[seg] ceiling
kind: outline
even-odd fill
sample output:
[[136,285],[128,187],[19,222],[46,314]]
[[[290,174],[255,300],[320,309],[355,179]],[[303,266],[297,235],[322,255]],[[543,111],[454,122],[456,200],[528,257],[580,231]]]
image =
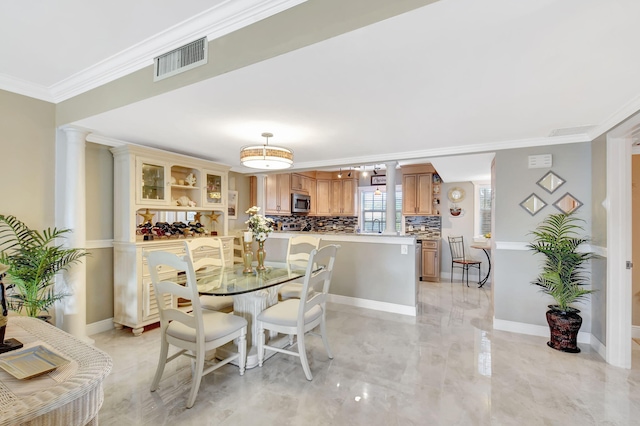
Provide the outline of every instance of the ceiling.
[[[640,15],[640,2],[633,0],[542,0],[520,3],[509,0],[442,0],[410,12],[185,87],[73,123],[105,137],[185,153],[231,165],[235,171],[250,172],[239,164],[239,149],[244,145],[262,143],[261,132],[274,133],[269,143],[294,149],[296,169],[345,167],[399,160],[400,164],[424,161],[440,162],[444,181],[488,180],[491,152],[500,149],[591,140],[640,109],[640,55],[634,54],[640,30],[635,18]],[[90,2],[75,0],[53,3],[29,1],[3,3],[0,10],[0,37],[21,42],[0,44],[0,88],[40,98],[62,99],[74,93],[73,81],[146,42],[168,39],[195,18],[221,21],[224,12],[228,19],[224,29],[207,30],[210,40],[302,2],[245,0],[135,1]],[[185,43],[175,36],[174,47]]]

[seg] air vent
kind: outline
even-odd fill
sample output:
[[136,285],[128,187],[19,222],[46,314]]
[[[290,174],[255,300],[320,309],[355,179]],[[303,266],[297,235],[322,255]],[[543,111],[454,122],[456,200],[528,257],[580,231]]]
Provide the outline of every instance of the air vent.
[[154,59],[154,81],[158,81],[207,63],[207,38],[204,37],[200,39],[159,56]]
[[580,126],[576,127],[566,128],[555,129],[550,132],[549,137],[562,136],[566,136],[583,134],[587,133],[596,127],[595,125],[587,125],[585,126]]

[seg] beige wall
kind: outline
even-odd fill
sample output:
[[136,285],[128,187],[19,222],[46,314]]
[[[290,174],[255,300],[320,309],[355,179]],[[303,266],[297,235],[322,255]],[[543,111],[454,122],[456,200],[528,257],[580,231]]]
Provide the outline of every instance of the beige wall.
[[32,228],[41,229],[54,226],[55,138],[55,105],[50,103],[0,90],[0,143],[2,155],[2,171],[3,181],[0,200],[0,214],[16,216]]
[[437,1],[435,0],[398,0],[394,1],[382,0],[307,0],[306,2],[222,37],[209,41],[209,60],[207,64],[158,82],[153,83],[153,65],[60,103],[58,107],[57,124],[61,125],[117,108],[232,71],[327,39],[368,25]]

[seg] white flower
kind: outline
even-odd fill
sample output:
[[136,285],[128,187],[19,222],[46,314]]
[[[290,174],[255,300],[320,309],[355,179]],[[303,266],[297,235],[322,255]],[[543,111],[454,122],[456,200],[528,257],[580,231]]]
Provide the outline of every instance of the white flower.
[[255,215],[256,214],[260,211],[260,207],[254,206],[252,207],[246,211],[244,212],[251,215]]
[[250,209],[246,211],[249,213],[254,212],[250,217],[245,223],[248,224],[249,229],[253,234],[257,241],[265,241],[269,233],[273,231],[274,221],[256,213],[261,209],[255,206]]

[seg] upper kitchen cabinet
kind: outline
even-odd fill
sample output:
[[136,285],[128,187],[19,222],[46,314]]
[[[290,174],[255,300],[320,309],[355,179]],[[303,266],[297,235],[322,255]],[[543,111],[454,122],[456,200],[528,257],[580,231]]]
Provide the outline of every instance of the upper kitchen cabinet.
[[402,190],[402,201],[403,205],[402,212],[405,215],[434,215],[438,214],[438,208],[433,206],[433,176],[435,169],[430,165],[424,165],[406,166],[402,168],[403,179]]
[[291,174],[286,174],[267,175],[265,179],[265,209],[264,213],[268,215],[291,215]]
[[316,215],[349,216],[356,216],[357,206],[357,174],[352,171],[352,177],[344,178],[337,178],[337,173],[321,172],[317,172],[317,196],[317,204]]
[[[315,214],[319,216],[327,216],[331,214],[330,194],[331,190],[331,179],[322,179],[318,178],[316,181],[316,192]],[[313,201],[312,203],[312,209],[313,207]]]
[[317,211],[317,188],[316,171],[311,172],[291,173],[291,192],[298,192],[308,194],[311,201],[309,215],[315,215]]

